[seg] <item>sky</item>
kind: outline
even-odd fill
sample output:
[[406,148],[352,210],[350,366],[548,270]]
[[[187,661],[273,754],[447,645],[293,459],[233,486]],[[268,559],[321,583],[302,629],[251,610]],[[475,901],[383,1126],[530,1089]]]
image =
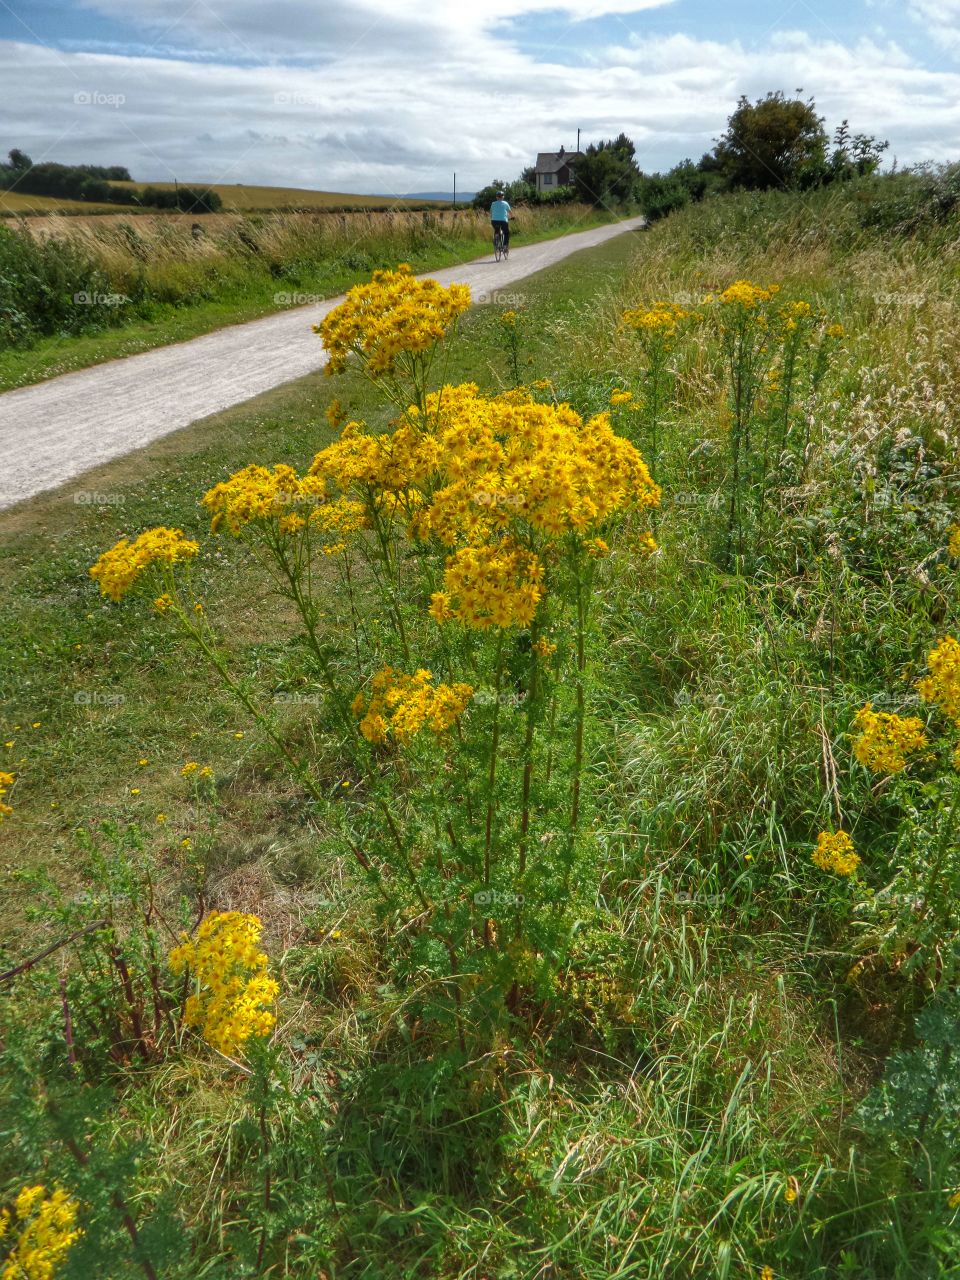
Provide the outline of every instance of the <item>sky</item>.
[[0,153],[17,145],[35,160],[126,165],[140,181],[251,183],[394,195],[451,188],[454,171],[461,192],[516,176],[542,152],[598,140],[624,132],[635,140],[639,167],[651,173],[710,150],[742,93],[754,99],[775,88],[813,98],[830,131],[846,117],[853,130],[890,140],[888,159],[902,165],[960,159],[960,0],[345,0],[0,0]]

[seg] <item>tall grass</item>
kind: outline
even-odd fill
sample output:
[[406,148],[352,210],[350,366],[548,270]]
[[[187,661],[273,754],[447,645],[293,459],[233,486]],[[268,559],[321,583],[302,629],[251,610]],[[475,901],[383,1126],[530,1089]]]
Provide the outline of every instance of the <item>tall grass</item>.
[[[41,335],[92,333],[156,317],[164,307],[182,308],[206,302],[262,302],[271,309],[332,294],[375,269],[407,260],[418,266],[450,263],[483,249],[490,233],[486,214],[471,209],[416,212],[377,209],[372,211],[281,213],[254,215],[164,216],[48,217],[0,226],[0,249],[5,267],[0,282],[0,312],[5,318],[3,335],[6,343],[27,347]],[[591,215],[585,207],[518,209],[515,224],[518,236],[559,233]]]

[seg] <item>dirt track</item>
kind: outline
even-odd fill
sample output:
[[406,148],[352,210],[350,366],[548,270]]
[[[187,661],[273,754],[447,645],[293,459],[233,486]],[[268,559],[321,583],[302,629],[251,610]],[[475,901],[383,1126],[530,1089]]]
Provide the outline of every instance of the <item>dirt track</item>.
[[[87,470],[129,453],[207,416],[313,372],[326,363],[319,339],[310,329],[343,300],[337,297],[177,344],[58,377],[47,382],[0,395],[0,511],[75,478]],[[444,284],[469,283],[476,303],[495,301],[517,281],[563,260],[566,256],[642,226],[644,218],[635,218],[511,250],[508,261],[496,264],[491,256],[429,274]]]

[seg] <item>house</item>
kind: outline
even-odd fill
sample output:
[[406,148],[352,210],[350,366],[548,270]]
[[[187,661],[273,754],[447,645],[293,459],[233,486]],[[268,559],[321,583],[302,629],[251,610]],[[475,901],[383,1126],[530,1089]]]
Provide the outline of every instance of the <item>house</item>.
[[562,145],[558,153],[538,153],[535,169],[535,185],[538,192],[549,192],[557,187],[572,185],[572,168],[583,153],[578,152],[568,153]]

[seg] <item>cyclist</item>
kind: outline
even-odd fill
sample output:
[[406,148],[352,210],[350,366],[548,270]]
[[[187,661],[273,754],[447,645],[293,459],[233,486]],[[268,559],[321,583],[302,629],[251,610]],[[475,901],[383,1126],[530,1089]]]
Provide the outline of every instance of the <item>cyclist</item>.
[[490,209],[490,216],[495,237],[498,230],[502,230],[504,237],[504,253],[509,252],[510,228],[509,221],[512,208],[505,198],[505,192],[501,190],[496,193],[496,198],[492,203]]

